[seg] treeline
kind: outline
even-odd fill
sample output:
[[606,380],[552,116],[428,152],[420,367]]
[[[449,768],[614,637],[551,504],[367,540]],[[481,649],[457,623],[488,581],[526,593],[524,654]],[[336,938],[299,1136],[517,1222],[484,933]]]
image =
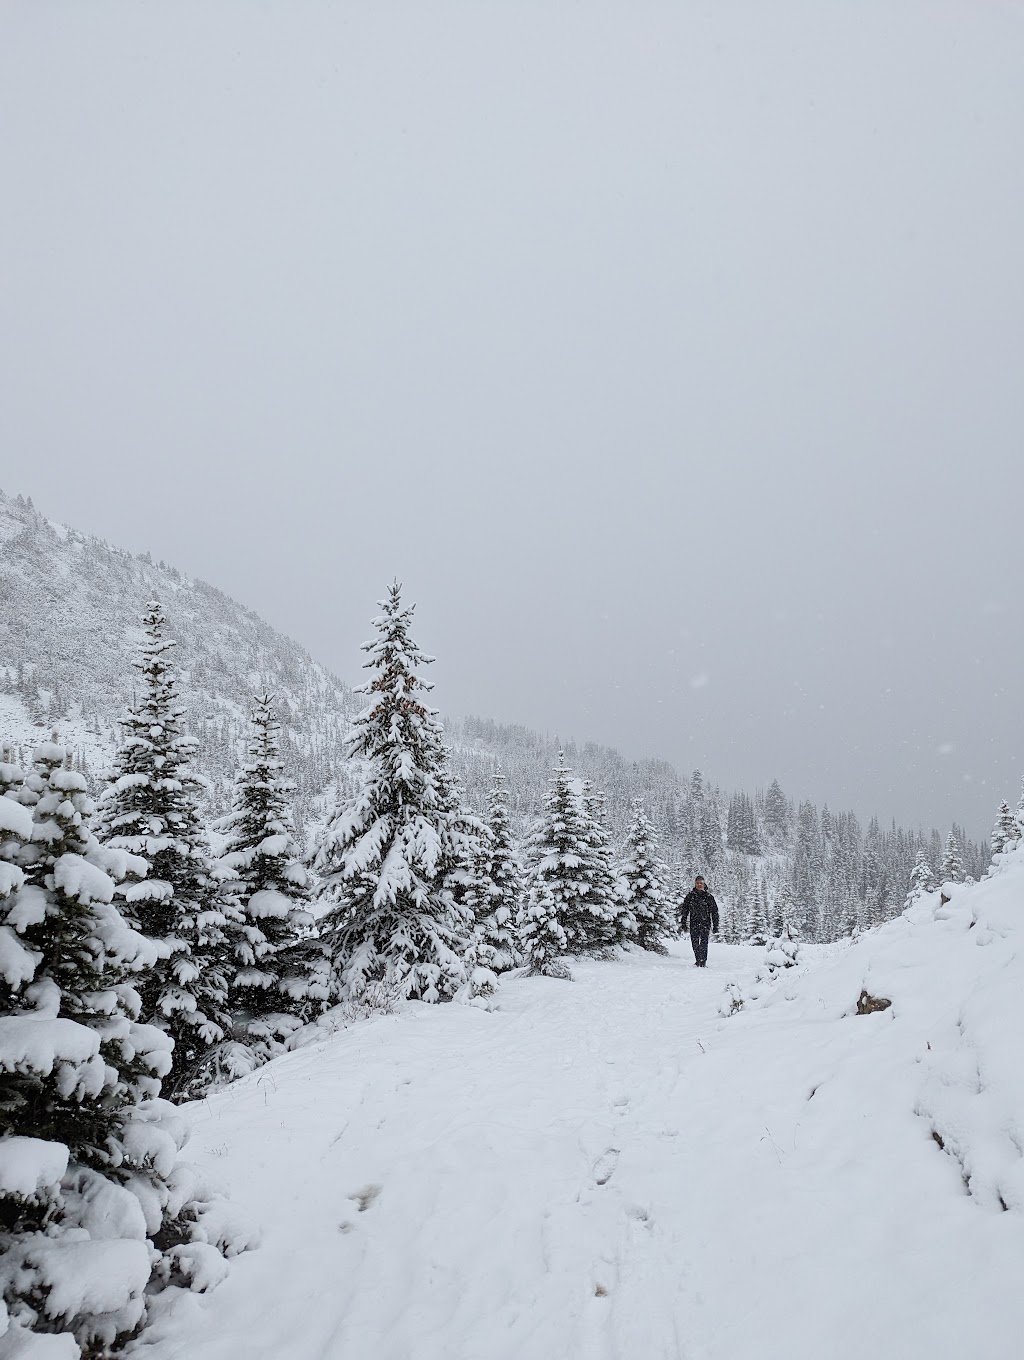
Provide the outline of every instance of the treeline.
[[766,790],[728,795],[696,770],[686,784],[666,762],[627,762],[618,752],[592,743],[582,746],[543,738],[526,728],[471,718],[447,726],[454,743],[453,762],[473,807],[484,807],[491,771],[499,761],[513,791],[512,814],[517,837],[525,839],[543,801],[547,775],[560,750],[577,774],[605,792],[608,829],[620,843],[626,835],[635,798],[641,798],[658,831],[673,895],[684,893],[699,872],[708,879],[722,908],[726,935],[732,941],[743,940],[754,899],[762,901],[770,918],[790,919],[807,940],[828,942],[895,917],[903,910],[910,874],[922,853],[936,879],[952,876],[943,871],[950,835],[953,841],[956,877],[979,878],[989,865],[990,848],[973,842],[958,824],[943,838],[938,831],[909,831],[893,823],[884,829],[874,817],[865,826],[853,812],[834,813],[809,801],[793,802],[774,779]]

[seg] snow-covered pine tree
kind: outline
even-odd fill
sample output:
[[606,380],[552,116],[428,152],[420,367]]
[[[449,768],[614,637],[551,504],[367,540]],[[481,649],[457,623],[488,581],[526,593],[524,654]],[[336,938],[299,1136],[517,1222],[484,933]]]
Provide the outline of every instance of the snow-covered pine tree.
[[790,805],[777,780],[773,779],[765,796],[764,817],[766,837],[771,848],[776,850],[781,848],[788,842],[791,818],[790,813]]
[[168,1283],[206,1289],[223,1275],[222,1250],[241,1250],[209,1216],[212,1194],[176,1156],[188,1133],[177,1111],[157,1095],[171,1063],[170,1040],[158,1029],[138,1022],[140,999],[133,980],[156,962],[158,947],[132,929],[114,906],[115,880],[145,872],[145,863],[99,844],[91,830],[92,805],[82,775],[68,768],[66,750],[52,743],[40,746],[27,779],[7,761],[0,768],[0,1149],[0,1310],[7,1325],[0,1347],[4,1354],[34,1356],[33,1333],[49,1337],[47,1356],[110,1356],[144,1323],[151,1295]]
[[625,906],[635,922],[635,941],[644,949],[663,954],[667,952],[665,938],[673,933],[667,884],[668,870],[658,854],[659,844],[657,832],[649,818],[640,799],[634,799],[632,820],[627,835],[620,872],[624,887],[623,897]]
[[355,795],[338,805],[316,854],[313,866],[323,880],[318,896],[327,909],[321,923],[321,937],[331,961],[334,994],[340,1001],[384,993],[434,1002],[452,998],[465,980],[461,954],[469,935],[469,911],[455,901],[444,880],[454,864],[466,858],[451,806],[451,786],[445,763],[438,712],[425,706],[422,697],[433,687],[417,675],[416,669],[431,662],[410,636],[413,608],[402,608],[400,585],[395,582],[374,621],[377,637],[363,646],[373,678],[360,689],[371,701],[354,723],[348,754],[362,763],[362,778]]
[[513,846],[505,776],[495,771],[486,819],[486,835],[482,842],[482,857],[478,872],[478,888],[475,905],[476,935],[491,950],[489,966],[497,975],[518,966],[519,954],[515,925],[521,901],[522,889],[521,872]]
[[228,1076],[243,1075],[271,1057],[297,1028],[320,1013],[330,996],[324,954],[312,932],[310,877],[295,842],[290,800],[296,786],[286,778],[280,754],[280,729],[271,697],[265,694],[253,700],[248,758],[237,773],[233,810],[217,827],[227,835],[220,862],[229,872],[226,889],[235,908],[227,927],[231,953],[228,960],[228,1008],[231,1016],[232,1038],[217,1054],[217,1067]]
[[801,949],[799,928],[794,923],[787,923],[779,937],[768,941],[765,961],[769,977],[783,969],[795,966],[800,962]]
[[999,807],[995,824],[991,836],[991,846],[993,855],[1002,853],[1016,845],[1021,836],[1021,831],[1014,813],[1010,808],[1008,801],[1003,800]]
[[476,932],[463,954],[465,980],[454,996],[456,1001],[486,1010],[496,1009],[496,998],[499,987],[499,980],[493,965],[495,950]]
[[767,943],[768,937],[768,925],[764,910],[762,890],[759,883],[755,883],[750,889],[747,896],[747,908],[746,931],[747,943],[754,945],[763,945]]
[[911,907],[925,894],[932,890],[933,882],[933,875],[924,847],[918,849],[915,865],[910,876],[909,886],[904,909]]
[[581,872],[586,884],[585,905],[578,939],[572,940],[573,952],[599,952],[632,939],[635,935],[636,925],[632,915],[620,897],[614,866],[614,857],[607,825],[604,794],[593,790],[589,781],[584,779],[579,804],[579,815],[585,852]]
[[957,839],[952,831],[947,838],[940,870],[940,879],[944,882],[960,883],[963,878],[963,866]]
[[783,879],[777,886],[772,902],[769,920],[770,933],[773,938],[780,938],[784,933],[786,922],[792,918],[794,911],[792,891],[788,879]]
[[586,900],[590,884],[582,874],[590,854],[590,845],[564,752],[559,751],[558,764],[553,770],[542,816],[528,841],[528,890],[520,920],[520,942],[528,973],[571,979],[565,956],[578,950],[580,941],[587,941],[592,917]]
[[462,943],[465,948],[473,932],[479,905],[487,887],[481,876],[486,860],[488,833],[485,823],[465,805],[463,785],[451,770],[451,750],[442,744],[442,757],[437,770],[438,805],[445,819],[447,829],[446,846],[441,867],[441,883],[454,902],[459,919],[464,922]]
[[224,1038],[228,1028],[226,967],[228,947],[225,932],[228,908],[210,862],[210,850],[197,812],[199,784],[188,765],[195,745],[183,732],[183,708],[178,704],[175,672],[168,655],[175,644],[164,634],[165,620],[160,603],[151,601],[143,618],[146,640],[136,667],[141,672],[141,695],[121,720],[124,735],[112,779],[101,799],[100,837],[108,846],[141,858],[146,866],[145,878],[121,889],[123,912],[130,924],[157,945],[159,958],[140,980],[143,1019],[164,1029],[174,1040],[173,1064],[163,1090],[173,1098],[186,1098],[199,1090],[202,1070],[213,1046]]

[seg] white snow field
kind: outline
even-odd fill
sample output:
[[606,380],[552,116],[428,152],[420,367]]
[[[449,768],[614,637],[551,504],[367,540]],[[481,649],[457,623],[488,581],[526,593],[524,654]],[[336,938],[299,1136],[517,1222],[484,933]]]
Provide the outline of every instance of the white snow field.
[[[992,880],[927,896],[905,917],[855,943],[821,951],[727,1020],[718,1011],[727,979],[747,990],[764,951],[713,946],[707,971],[694,970],[685,941],[667,958],[642,955],[576,966],[574,983],[522,978],[504,984],[499,1012],[411,1003],[288,1056],[196,1107],[192,1157],[220,1173],[236,1203],[263,1224],[263,1246],[232,1263],[226,1283],[208,1296],[184,1299],[138,1350],[150,1360],[709,1360],[884,1358],[1006,1360],[1024,1355],[1024,955],[1024,858],[1016,854]],[[861,990],[893,1001],[886,1011],[856,1015]]]

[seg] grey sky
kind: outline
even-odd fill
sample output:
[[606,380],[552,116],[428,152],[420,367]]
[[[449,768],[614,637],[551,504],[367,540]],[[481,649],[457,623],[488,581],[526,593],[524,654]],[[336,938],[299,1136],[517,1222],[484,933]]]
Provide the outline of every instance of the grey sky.
[[301,0],[54,4],[9,0],[0,13],[0,487],[30,494],[47,513],[220,584],[353,679],[375,601],[396,573],[417,603],[441,706],[609,742],[748,789],[778,776],[789,792],[902,820],[987,830],[999,797],[1016,798],[1024,762],[1022,727],[1021,526],[1024,513],[1024,7],[994,0],[681,0],[677,3],[305,3]]

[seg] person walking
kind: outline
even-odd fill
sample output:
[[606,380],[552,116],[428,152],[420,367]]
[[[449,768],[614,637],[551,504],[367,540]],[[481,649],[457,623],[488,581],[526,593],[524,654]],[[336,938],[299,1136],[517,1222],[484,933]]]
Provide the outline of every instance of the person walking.
[[719,913],[715,898],[707,889],[704,877],[697,875],[693,889],[688,893],[683,901],[680,922],[683,932],[688,928],[697,967],[706,967],[709,938],[712,928],[716,934],[719,929]]

